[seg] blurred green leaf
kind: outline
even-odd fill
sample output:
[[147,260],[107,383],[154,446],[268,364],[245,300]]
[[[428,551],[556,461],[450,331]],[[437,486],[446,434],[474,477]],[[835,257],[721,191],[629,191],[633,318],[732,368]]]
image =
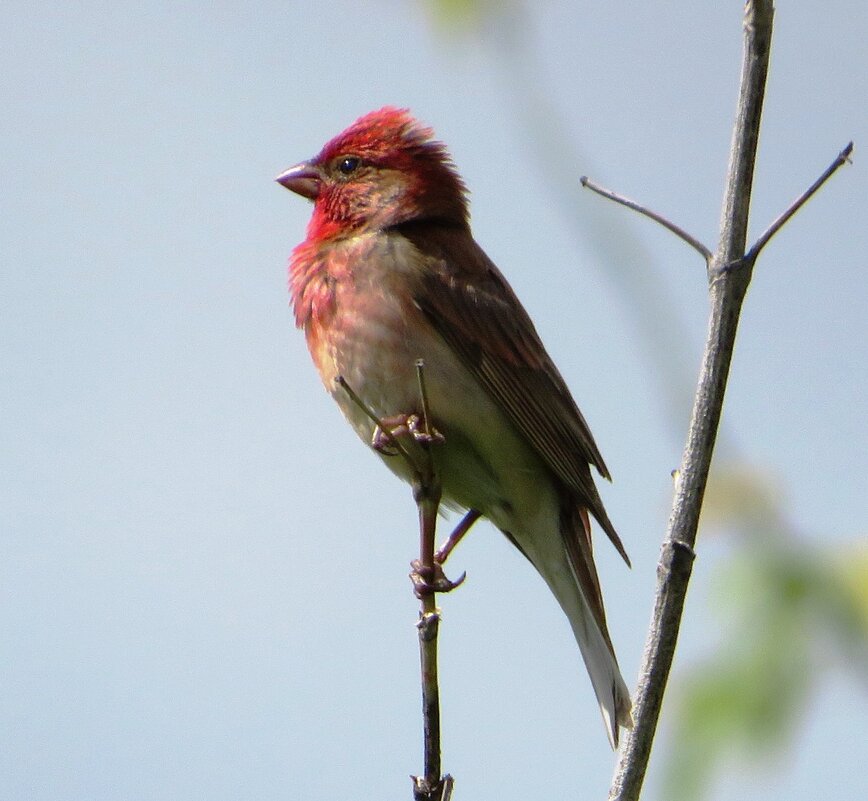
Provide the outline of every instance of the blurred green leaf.
[[444,28],[471,31],[476,29],[494,14],[502,14],[515,4],[513,0],[504,0],[500,3],[493,0],[427,0],[426,5],[435,23]]
[[853,623],[857,630],[864,632],[868,629],[868,538],[855,544],[854,548],[834,557],[834,561],[838,566],[838,574],[842,583],[842,591],[849,597],[853,616]]

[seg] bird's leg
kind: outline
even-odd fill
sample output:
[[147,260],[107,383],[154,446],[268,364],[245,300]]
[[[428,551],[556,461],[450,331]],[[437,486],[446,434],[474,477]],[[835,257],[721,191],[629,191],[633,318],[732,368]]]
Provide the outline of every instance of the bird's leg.
[[393,438],[410,435],[419,445],[438,445],[446,441],[443,435],[435,429],[426,430],[421,418],[416,413],[411,414],[398,414],[379,419],[383,426],[377,424],[374,430],[371,443],[372,447],[384,456],[394,456],[398,454],[393,442]]
[[434,554],[434,562],[440,566],[444,565],[446,560],[453,550],[481,515],[480,511],[471,508],[465,515],[446,540]]
[[420,560],[414,560],[411,564],[412,571],[410,575],[417,597],[438,592],[449,592],[463,583],[466,578],[466,572],[462,573],[460,577],[454,581],[447,578],[443,570],[443,565],[454,548],[481,515],[477,510],[471,509],[465,515],[444,543],[433,555],[433,562],[431,566],[423,566]]

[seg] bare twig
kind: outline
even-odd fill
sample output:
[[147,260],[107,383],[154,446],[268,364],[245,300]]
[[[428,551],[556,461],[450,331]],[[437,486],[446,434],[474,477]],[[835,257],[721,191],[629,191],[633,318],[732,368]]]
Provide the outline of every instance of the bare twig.
[[772,0],[749,0],[745,11],[744,30],[745,42],[740,91],[721,220],[720,244],[708,267],[711,308],[707,340],[686,444],[676,482],[674,501],[660,560],[654,610],[643,657],[634,710],[635,728],[627,735],[610,791],[610,801],[636,801],[640,795],[674,652],[694,555],[693,549],[700,511],[717,432],[741,305],[751,277],[751,269],[726,269],[743,260],[754,166],[769,59],[774,14]]
[[839,168],[850,161],[850,156],[853,150],[853,143],[851,140],[830,165],[807,190],[800,195],[768,228],[757,240],[745,256],[745,260],[755,261],[761,250],[776,233]]
[[401,456],[416,476],[421,473],[421,469],[401,442],[375,413],[369,408],[348,383],[342,375],[337,375],[335,381],[347,394],[356,406],[371,419],[389,442]]
[[621,204],[648,217],[662,225],[699,252],[708,263],[711,259],[713,254],[705,245],[679,226],[656,212],[624,196],[597,184],[586,176],[581,176],[580,182],[583,186],[606,198]]
[[[424,364],[420,359],[416,364],[420,395],[422,431],[415,439],[424,455],[420,465],[389,428],[365,403],[342,376],[337,377],[336,382],[375,425],[411,470],[413,493],[418,509],[420,529],[420,557],[413,565],[423,582],[434,577],[437,566],[435,559],[436,520],[441,497],[441,487],[430,450],[432,444],[440,442],[430,422],[428,401],[424,378]],[[451,798],[454,781],[450,775],[441,776],[440,715],[437,646],[440,616],[436,606],[435,593],[438,585],[432,581],[423,592],[416,590],[422,604],[417,626],[420,651],[423,721],[424,775],[412,777],[414,801],[447,801]],[[457,541],[476,520],[478,513],[469,512],[456,530],[461,532],[457,538],[454,532],[447,542]],[[443,581],[443,586],[456,586],[463,580],[463,576],[458,582]]]
[[[437,640],[440,619],[434,591],[420,593],[421,611],[417,626],[419,639],[422,689],[424,746],[424,776],[414,778],[414,801],[441,801],[444,794],[444,782],[441,777],[440,721]],[[441,486],[435,471],[430,451],[430,440],[422,440],[420,444],[425,454],[424,470],[413,484],[414,496],[419,510],[420,542],[419,573],[424,577],[433,577],[435,568],[434,557],[437,513],[441,497]],[[433,432],[430,423],[424,377],[424,363],[419,359],[416,364],[424,433],[430,436]]]
[[422,413],[423,432],[430,437],[433,433],[433,428],[430,423],[428,398],[424,376],[424,360],[420,358],[415,363]]
[[610,801],[635,801],[639,797],[676,644],[688,583],[691,575],[698,522],[719,423],[741,307],[756,258],[767,242],[850,156],[852,142],[838,156],[828,169],[778,218],[745,254],[745,247],[752,182],[769,57],[774,12],[771,0],[749,0],[746,6],[744,58],[740,93],[721,219],[721,231],[718,249],[707,266],[711,307],[707,340],[686,444],[680,469],[676,473],[675,497],[660,561],[655,606],[643,657],[635,703],[635,729],[628,733],[610,792]]

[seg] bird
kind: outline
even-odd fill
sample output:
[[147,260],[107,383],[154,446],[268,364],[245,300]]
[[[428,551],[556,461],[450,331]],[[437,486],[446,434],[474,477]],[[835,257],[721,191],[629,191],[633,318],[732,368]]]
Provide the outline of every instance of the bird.
[[[590,468],[609,481],[611,476],[584,418],[528,315],[508,281],[473,238],[469,220],[468,191],[445,145],[406,109],[386,106],[363,116],[324,145],[317,155],[286,170],[275,181],[314,203],[305,238],[291,253],[289,271],[290,304],[324,386],[362,440],[373,444],[381,459],[400,478],[412,482],[411,467],[388,444],[418,430],[417,421],[427,412],[439,443],[429,448],[446,505],[486,518],[512,542],[540,574],[567,617],[585,662],[612,747],[617,748],[621,728],[632,728],[630,694],[622,678],[607,625],[599,580],[593,558],[590,517],[595,519],[629,567],[629,558],[600,498]],[[421,408],[418,362],[423,364],[427,408]],[[381,432],[370,414],[391,428]]]

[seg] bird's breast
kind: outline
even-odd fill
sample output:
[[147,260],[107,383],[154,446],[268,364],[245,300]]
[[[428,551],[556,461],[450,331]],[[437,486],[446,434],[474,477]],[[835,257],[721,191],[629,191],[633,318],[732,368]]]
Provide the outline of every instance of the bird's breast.
[[[354,260],[341,262],[352,267],[330,275],[331,292],[327,315],[311,317],[304,326],[310,352],[325,386],[360,437],[370,443],[374,427],[372,420],[335,381],[340,375],[378,418],[422,413],[417,362],[422,359],[430,419],[445,438],[445,444],[433,448],[446,499],[464,507],[478,509],[506,528],[505,520],[516,506],[536,506],[541,500],[534,481],[547,473],[539,459],[505,414],[432,325],[413,299],[418,283],[413,261],[420,258],[411,242],[386,240],[360,250]],[[409,478],[409,471],[398,456],[385,457],[387,465],[402,478]]]
[[436,334],[413,302],[410,287],[393,271],[381,270],[377,264],[367,263],[333,281],[329,314],[322,318],[313,318],[305,328],[309,349],[326,388],[334,397],[360,434],[369,433],[373,425],[334,381],[341,375],[378,417],[415,412],[418,405],[418,382],[416,376],[416,361],[421,358],[428,364],[432,359],[443,365]]

